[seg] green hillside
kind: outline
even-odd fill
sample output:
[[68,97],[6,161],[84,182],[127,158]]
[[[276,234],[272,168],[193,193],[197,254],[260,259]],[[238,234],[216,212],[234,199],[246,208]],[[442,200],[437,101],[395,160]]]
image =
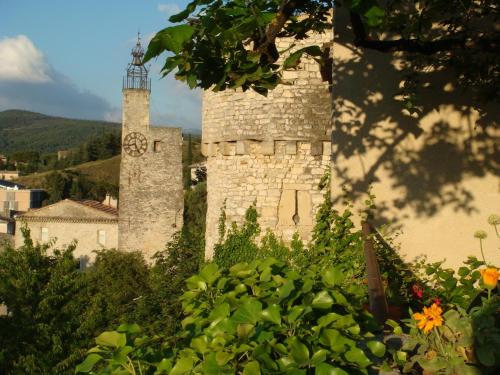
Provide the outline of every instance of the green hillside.
[[[112,184],[118,186],[119,182],[120,154],[111,158],[103,160],[99,160],[85,163],[71,167],[65,169],[78,172],[86,177],[90,180],[95,182],[104,181]],[[20,177],[16,181],[31,188],[44,188],[45,177],[54,171],[48,171],[41,173],[35,173]],[[200,138],[192,137],[192,158],[191,163],[195,163],[203,160],[203,156],[201,155]],[[184,137],[183,148],[183,162],[184,168],[188,167],[187,155],[188,143],[187,139]],[[190,172],[186,169],[185,174]]]
[[[93,181],[105,181],[117,186],[119,182],[119,178],[120,156],[118,155],[111,158],[103,160],[100,160],[84,163],[74,167],[67,168],[67,170],[78,172]],[[30,174],[30,175],[20,177],[15,181],[31,188],[44,188],[45,177],[54,171],[49,171],[47,172]]]
[[121,125],[117,123],[98,121],[70,119],[45,115],[28,111],[14,110],[0,111],[0,154],[9,154],[16,151],[26,151],[30,150],[37,151],[41,153],[54,152],[59,150],[77,147],[94,135],[99,135],[105,132],[116,131],[120,131]]

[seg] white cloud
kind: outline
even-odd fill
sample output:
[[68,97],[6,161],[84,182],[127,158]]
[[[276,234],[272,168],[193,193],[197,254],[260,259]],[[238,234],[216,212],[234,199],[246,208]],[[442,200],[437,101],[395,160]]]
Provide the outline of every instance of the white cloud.
[[165,4],[158,4],[158,11],[164,13],[169,17],[180,12],[181,12],[181,10],[179,6],[177,4],[173,3],[167,3]]
[[11,38],[8,37],[0,39],[0,81],[17,81],[35,83],[44,83],[52,81],[49,75],[50,68],[45,61],[42,53],[34,45],[29,38],[23,35],[19,35]]
[[18,35],[14,37],[0,39],[0,111],[8,109],[22,109],[52,115],[68,117],[94,119],[117,119],[116,110],[107,100],[91,92],[81,89],[69,78],[59,72],[47,63],[41,51],[24,35]]

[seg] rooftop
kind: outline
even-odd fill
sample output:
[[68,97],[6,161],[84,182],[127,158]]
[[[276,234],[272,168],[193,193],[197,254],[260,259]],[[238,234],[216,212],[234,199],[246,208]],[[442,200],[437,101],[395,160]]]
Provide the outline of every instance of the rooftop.
[[109,206],[103,204],[97,201],[89,200],[72,200],[72,201],[92,208],[97,209],[106,213],[118,216],[118,211],[116,208]]

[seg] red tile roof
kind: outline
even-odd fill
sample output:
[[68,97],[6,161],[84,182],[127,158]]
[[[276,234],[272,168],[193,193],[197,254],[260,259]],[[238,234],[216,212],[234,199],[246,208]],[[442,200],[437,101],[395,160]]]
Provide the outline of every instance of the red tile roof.
[[89,200],[72,200],[75,202],[92,208],[97,209],[106,213],[118,216],[118,211],[116,208],[109,206],[103,204],[97,201]]

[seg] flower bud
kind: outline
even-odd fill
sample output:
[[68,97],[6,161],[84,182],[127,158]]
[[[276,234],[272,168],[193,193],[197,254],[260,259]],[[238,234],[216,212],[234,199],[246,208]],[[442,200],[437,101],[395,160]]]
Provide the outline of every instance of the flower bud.
[[474,233],[474,237],[480,239],[486,239],[487,237],[487,233],[483,230],[479,230]]

